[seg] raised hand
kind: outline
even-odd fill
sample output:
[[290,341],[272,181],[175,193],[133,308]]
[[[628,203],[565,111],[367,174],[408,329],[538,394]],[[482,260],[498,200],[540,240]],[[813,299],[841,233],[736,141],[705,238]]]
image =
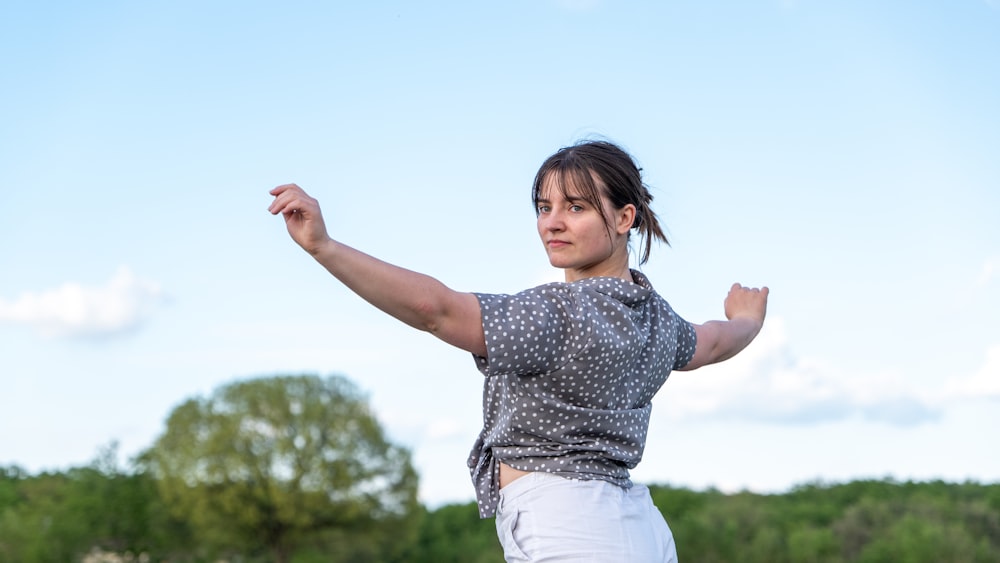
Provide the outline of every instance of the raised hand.
[[318,201],[310,196],[296,184],[284,184],[273,189],[268,193],[275,197],[268,210],[274,215],[282,214],[285,220],[287,229],[293,240],[314,257],[330,240],[322,215]]
[[769,292],[768,287],[757,288],[745,287],[738,283],[734,283],[731,288],[724,302],[724,308],[727,319],[731,320],[738,317],[749,317],[762,323],[766,315],[767,300]]

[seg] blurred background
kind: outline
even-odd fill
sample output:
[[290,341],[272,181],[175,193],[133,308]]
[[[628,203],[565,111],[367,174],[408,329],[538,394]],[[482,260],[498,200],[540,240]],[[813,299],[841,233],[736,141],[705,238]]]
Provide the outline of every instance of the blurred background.
[[726,493],[785,493],[804,483],[877,479],[996,483],[1000,478],[994,435],[1000,426],[1000,157],[1000,5],[994,0],[942,2],[777,0],[682,2],[544,0],[497,3],[149,2],[9,2],[0,6],[0,181],[0,463],[32,475],[85,466],[114,444],[111,466],[125,467],[166,433],[167,418],[180,404],[240,381],[281,374],[342,375],[354,382],[390,441],[411,454],[419,502],[429,510],[474,499],[465,460],[481,424],[481,377],[469,356],[380,314],[340,286],[287,238],[282,220],[267,213],[270,187],[295,181],[321,201],[332,236],[380,258],[436,277],[457,290],[508,293],[557,279],[537,238],[529,195],[534,172],[549,154],[582,138],[607,138],[627,148],[641,165],[672,245],[656,247],[643,270],[678,313],[695,323],[722,317],[722,299],[733,281],[772,288],[768,322],[756,343],[730,363],[672,376],[656,400],[645,460],[633,474],[637,481]]

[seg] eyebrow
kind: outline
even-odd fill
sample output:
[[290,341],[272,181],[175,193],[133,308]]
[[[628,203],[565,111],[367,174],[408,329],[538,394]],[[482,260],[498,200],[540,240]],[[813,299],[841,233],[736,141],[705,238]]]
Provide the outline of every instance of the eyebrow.
[[[579,196],[564,196],[565,200],[571,203],[583,202],[587,203],[589,201],[584,198]],[[551,203],[551,200],[544,198],[537,198],[535,203]]]

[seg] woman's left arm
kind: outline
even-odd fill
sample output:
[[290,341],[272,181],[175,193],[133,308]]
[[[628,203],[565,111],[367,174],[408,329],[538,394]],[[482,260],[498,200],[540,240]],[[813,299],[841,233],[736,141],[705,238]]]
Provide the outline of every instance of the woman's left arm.
[[749,288],[734,282],[724,304],[727,321],[709,321],[701,325],[693,324],[696,334],[696,348],[692,359],[679,370],[688,371],[707,365],[720,362],[733,357],[749,345],[761,330],[766,313],[767,300],[769,292],[768,288]]

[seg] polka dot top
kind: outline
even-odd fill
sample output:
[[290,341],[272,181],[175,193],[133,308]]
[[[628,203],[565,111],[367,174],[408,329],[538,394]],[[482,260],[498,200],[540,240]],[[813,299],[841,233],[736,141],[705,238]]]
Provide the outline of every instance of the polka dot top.
[[628,470],[636,466],[643,453],[653,397],[672,371],[690,362],[697,343],[693,326],[675,314],[667,302],[655,292],[646,277],[633,269],[634,284],[620,278],[603,277],[543,285],[514,295],[477,294],[481,308],[488,355],[474,357],[478,368],[485,376],[483,398],[484,426],[468,460],[482,518],[495,515],[499,491],[499,461],[523,471],[543,471],[581,480],[601,479],[625,488],[631,487]]

